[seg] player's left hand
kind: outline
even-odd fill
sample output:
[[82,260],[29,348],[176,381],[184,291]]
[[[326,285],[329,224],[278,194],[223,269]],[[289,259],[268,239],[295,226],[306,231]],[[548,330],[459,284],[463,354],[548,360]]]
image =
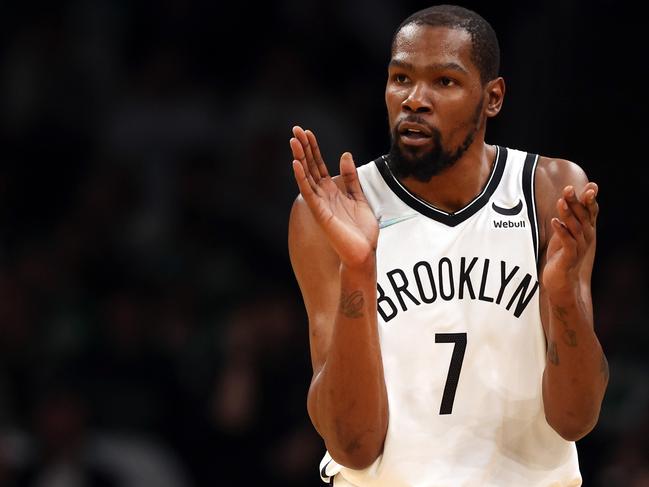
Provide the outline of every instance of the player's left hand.
[[597,201],[598,185],[592,182],[588,182],[578,197],[574,186],[566,186],[556,204],[558,217],[552,218],[551,222],[552,234],[548,243],[546,258],[547,259],[542,278],[543,284],[551,300],[555,302],[570,299],[579,292],[579,272],[582,266],[589,261],[592,266],[596,242],[596,222],[599,209]]

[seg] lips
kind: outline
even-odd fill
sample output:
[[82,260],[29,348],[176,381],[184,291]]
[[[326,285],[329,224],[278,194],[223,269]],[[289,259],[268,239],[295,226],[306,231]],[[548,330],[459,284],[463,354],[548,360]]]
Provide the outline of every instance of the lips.
[[398,132],[402,143],[409,145],[418,146],[427,144],[431,138],[431,130],[426,126],[421,124],[410,122],[406,122],[404,121],[398,125]]

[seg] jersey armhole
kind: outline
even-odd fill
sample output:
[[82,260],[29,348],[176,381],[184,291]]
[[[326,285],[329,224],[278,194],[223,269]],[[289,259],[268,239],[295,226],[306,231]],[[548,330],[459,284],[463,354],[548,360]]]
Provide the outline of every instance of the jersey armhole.
[[327,472],[327,468],[329,465],[333,460],[334,459],[329,459],[322,467],[320,473],[321,480],[327,485],[329,485],[333,486],[334,482],[334,478],[335,474],[333,475],[328,475]]
[[528,153],[525,159],[522,175],[522,187],[529,219],[535,258],[538,266],[539,256],[539,233],[537,213],[536,208],[535,185],[536,166],[538,162],[539,156],[535,154]]

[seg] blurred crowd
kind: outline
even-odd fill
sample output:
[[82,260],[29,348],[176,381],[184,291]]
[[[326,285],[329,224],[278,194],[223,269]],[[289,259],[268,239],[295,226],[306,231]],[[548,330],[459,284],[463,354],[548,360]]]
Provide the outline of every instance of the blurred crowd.
[[[318,486],[317,464],[325,448],[306,415],[306,395],[311,375],[306,317],[285,249],[288,214],[297,190],[291,176],[288,140],[293,123],[315,129],[332,172],[343,149],[353,151],[358,165],[388,150],[382,92],[392,30],[411,11],[429,5],[416,2],[277,1],[257,6],[179,1],[80,0],[61,2],[21,2],[3,6],[0,84],[0,403],[0,487],[198,487],[215,485]],[[498,7],[468,3],[491,21],[501,37],[505,76],[514,80],[510,107],[491,132],[496,143],[579,160],[602,188],[599,250],[594,278],[596,328],[610,360],[611,380],[599,425],[579,446],[585,486],[649,486],[649,417],[646,228],[630,229],[631,217],[623,211],[643,204],[639,193],[628,191],[610,158],[628,155],[614,143],[622,134],[608,124],[611,147],[594,147],[588,131],[597,125],[582,112],[597,90],[573,84],[534,97],[536,72],[526,64],[519,39],[529,41],[534,54],[544,53],[549,73],[573,69],[578,81],[588,78],[596,59],[592,52],[574,66],[570,51],[557,39],[547,52],[527,32],[550,24],[565,34],[579,18],[585,23],[574,30],[593,36],[575,47],[595,41],[597,26],[611,19],[607,3],[597,4],[584,21],[579,2],[529,12],[512,2]],[[621,91],[616,105],[601,104],[609,120],[621,109],[630,124],[640,119],[640,109]],[[526,126],[513,122],[522,115],[535,119]],[[538,118],[525,113],[529,106],[538,107]],[[568,105],[577,92],[581,101]]]

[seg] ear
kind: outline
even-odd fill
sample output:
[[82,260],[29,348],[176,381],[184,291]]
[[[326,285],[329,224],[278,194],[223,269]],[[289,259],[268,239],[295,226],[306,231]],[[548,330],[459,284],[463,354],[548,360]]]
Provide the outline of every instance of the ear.
[[487,98],[485,114],[488,118],[495,117],[500,112],[504,100],[505,90],[505,83],[503,77],[499,77],[488,82],[485,88],[485,94]]

